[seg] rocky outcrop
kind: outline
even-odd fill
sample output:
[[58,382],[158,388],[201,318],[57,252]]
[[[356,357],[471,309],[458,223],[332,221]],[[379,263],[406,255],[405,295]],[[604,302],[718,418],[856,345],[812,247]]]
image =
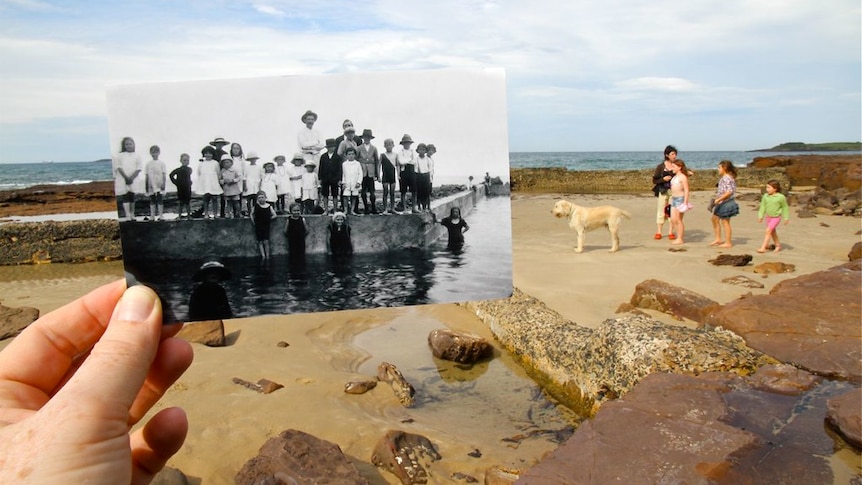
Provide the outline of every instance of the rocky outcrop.
[[862,156],[858,155],[794,155],[790,156],[779,156],[755,157],[747,167],[762,169],[767,168],[783,168],[793,186],[818,186],[828,190],[843,188],[851,191],[858,190],[862,184]]
[[0,304],[0,340],[16,336],[33,322],[39,318],[39,309],[31,307],[7,307]]
[[[629,393],[619,400],[606,403],[594,418],[582,424],[568,441],[532,468],[522,473],[518,484],[686,483],[693,484],[722,483],[747,484],[772,483],[802,484],[833,483],[832,469],[823,457],[832,454],[834,441],[822,431],[825,402],[828,398],[844,391],[847,386],[825,383],[790,366],[766,366],[749,378],[726,373],[707,373],[697,376],[657,372],[645,378]],[[782,391],[777,393],[768,383],[775,383]]]
[[729,266],[746,266],[753,260],[753,256],[748,254],[740,255],[722,254],[708,261],[712,264],[718,266],[724,265]]
[[9,223],[0,225],[0,265],[32,264],[58,262],[68,263],[119,260],[122,256],[118,224],[116,220],[102,219],[56,222]]
[[354,464],[345,456],[338,445],[303,432],[291,429],[284,431],[277,436],[266,441],[259,451],[258,455],[246,462],[235,478],[235,483],[240,485],[277,484],[293,484],[335,483],[368,484],[367,480],[361,476]]
[[457,332],[447,329],[435,329],[429,333],[428,340],[428,344],[432,351],[432,354],[437,358],[456,362],[464,364],[472,364],[490,357],[493,355],[493,348],[488,341],[478,336],[462,332]]
[[778,362],[748,347],[742,339],[730,332],[707,328],[697,329],[668,325],[645,316],[631,316],[607,320],[594,330],[580,326],[561,317],[539,301],[515,288],[512,298],[468,303],[468,307],[487,323],[504,347],[520,358],[546,388],[581,415],[591,416],[603,402],[629,392],[641,379],[652,373],[678,373],[694,375],[711,371],[726,371],[747,374],[765,364]]
[[[587,171],[568,170],[564,168],[514,168],[510,170],[511,188],[512,192],[533,193],[638,193],[651,195],[652,185],[651,181],[655,166],[639,170]],[[784,172],[784,168],[768,168],[766,169],[748,169],[740,170],[737,179],[737,186],[742,187],[761,187],[770,179],[780,180],[783,187],[790,187],[790,181]],[[702,191],[714,191],[716,182],[720,177],[715,169],[711,170],[698,170],[696,176],[689,179],[691,190]]]
[[826,270],[779,282],[767,295],[755,295],[728,303],[706,320],[708,324],[728,329],[742,336],[751,347],[783,361],[803,368],[815,374],[860,382],[862,378],[862,329],[860,325],[862,284],[862,276],[860,259]]

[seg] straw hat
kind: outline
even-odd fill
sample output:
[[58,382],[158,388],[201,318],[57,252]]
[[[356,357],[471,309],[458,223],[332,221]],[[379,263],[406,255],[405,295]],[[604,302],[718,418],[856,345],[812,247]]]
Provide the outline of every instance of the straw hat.
[[308,110],[302,115],[301,120],[304,124],[305,120],[305,118],[310,115],[314,117],[316,123],[318,116],[314,111]]
[[219,281],[223,281],[231,279],[232,276],[230,271],[221,263],[217,261],[208,261],[203,264],[196,272],[194,275],[194,281],[204,281],[210,275],[215,275]]
[[412,137],[408,134],[404,134],[399,144],[403,144],[407,143],[412,144],[413,142]]

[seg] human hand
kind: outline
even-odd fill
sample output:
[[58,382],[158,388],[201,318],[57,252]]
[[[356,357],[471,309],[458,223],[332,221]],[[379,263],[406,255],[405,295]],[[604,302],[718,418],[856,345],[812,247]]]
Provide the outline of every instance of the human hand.
[[43,316],[26,329],[0,353],[0,483],[40,483],[147,484],[183,443],[189,426],[185,414],[180,408],[167,408],[155,414],[142,428],[130,433],[130,427],[137,423],[190,365],[193,357],[191,346],[184,340],[173,338],[182,325],[163,326],[161,306],[155,292],[140,285],[126,290],[123,280],[99,288],[79,299]]

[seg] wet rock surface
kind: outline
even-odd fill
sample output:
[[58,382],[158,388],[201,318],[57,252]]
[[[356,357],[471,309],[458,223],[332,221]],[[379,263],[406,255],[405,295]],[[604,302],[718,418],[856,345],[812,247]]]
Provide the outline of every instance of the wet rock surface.
[[370,462],[376,466],[381,467],[397,476],[403,485],[421,484],[428,483],[429,474],[426,468],[433,461],[440,460],[441,456],[432,443],[424,436],[397,430],[389,430],[379,441],[375,447]]
[[16,336],[39,317],[39,309],[31,307],[7,307],[0,304],[0,340]]
[[447,329],[436,329],[429,333],[428,342],[434,356],[441,359],[452,361],[464,364],[471,364],[489,358],[493,356],[493,348],[488,341],[478,336],[462,332],[458,332]]
[[287,430],[268,440],[260,449],[259,454],[246,462],[235,478],[235,483],[243,485],[274,484],[282,485],[297,484],[333,483],[368,484],[367,480],[361,476],[354,464],[345,456],[338,445],[297,430]]
[[500,342],[539,374],[536,378],[577,412],[585,416],[593,414],[603,402],[630,391],[643,377],[656,372],[672,372],[695,374],[711,371],[730,371],[747,374],[762,366],[776,361],[748,347],[740,337],[730,332],[706,328],[696,329],[665,324],[649,317],[636,315],[607,320],[594,330],[583,327],[564,319],[538,301],[516,288],[510,299],[468,303],[469,307],[490,326]]
[[389,383],[402,406],[409,408],[415,406],[415,388],[404,378],[402,374],[395,365],[385,362],[381,362],[378,366],[377,380],[384,382]]
[[862,449],[862,417],[860,417],[860,410],[862,410],[862,389],[857,388],[831,399],[827,403],[827,422],[837,430],[847,442],[858,449]]
[[519,484],[690,483],[751,484],[774,483],[798,484],[833,483],[833,473],[825,456],[831,454],[835,442],[822,431],[826,400],[831,396],[844,392],[849,383],[824,383],[799,374],[793,369],[783,380],[800,381],[793,386],[797,391],[782,394],[757,389],[758,374],[748,378],[726,373],[707,373],[697,376],[674,374],[651,374],[622,399],[605,404],[595,418],[581,425],[572,438],[537,465],[522,473]]

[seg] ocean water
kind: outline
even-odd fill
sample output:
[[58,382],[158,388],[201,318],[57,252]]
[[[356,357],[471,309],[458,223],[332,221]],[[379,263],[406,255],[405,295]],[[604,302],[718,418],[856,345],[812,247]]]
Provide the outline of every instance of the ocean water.
[[[510,152],[509,157],[510,167],[517,168],[562,167],[571,170],[630,170],[652,168],[663,159],[662,151],[640,151],[620,152],[608,151],[606,152]],[[71,184],[112,179],[110,161],[104,160],[91,162],[0,163],[0,191],[22,188],[40,184]],[[862,152],[758,152],[733,151],[683,151],[678,154],[693,170],[714,168],[720,160],[729,160],[739,167],[744,167],[756,157],[776,155],[823,154],[858,154]],[[463,177],[442,177],[435,180],[435,184],[467,184]],[[172,190],[172,185],[168,184],[168,190]]]

